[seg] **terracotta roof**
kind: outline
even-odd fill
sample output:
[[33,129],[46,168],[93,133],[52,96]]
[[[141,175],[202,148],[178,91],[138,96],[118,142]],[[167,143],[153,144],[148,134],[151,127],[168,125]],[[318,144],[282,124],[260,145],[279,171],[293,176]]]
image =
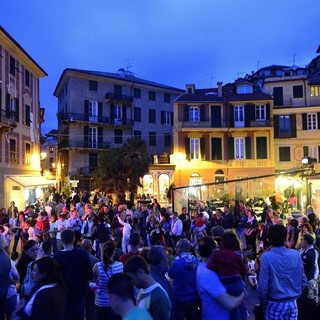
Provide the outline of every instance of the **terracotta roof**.
[[190,94],[186,93],[183,94],[174,101],[176,102],[219,102],[223,101],[223,97],[218,97],[218,89],[216,88],[211,88],[209,89],[195,89],[195,93],[194,94]]

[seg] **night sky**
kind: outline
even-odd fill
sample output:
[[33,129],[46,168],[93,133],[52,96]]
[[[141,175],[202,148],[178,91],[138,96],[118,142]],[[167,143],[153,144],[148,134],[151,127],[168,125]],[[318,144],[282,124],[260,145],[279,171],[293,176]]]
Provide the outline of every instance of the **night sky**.
[[216,81],[230,82],[261,67],[273,64],[305,66],[317,55],[316,51],[320,43],[319,33],[320,27],[320,6],[318,1],[310,0],[116,0],[87,0],[0,0],[0,24],[31,56],[49,75],[40,81],[40,105],[46,109],[45,123],[42,128],[44,133],[56,128],[57,99],[52,94],[65,67],[111,72],[116,72],[120,68],[127,68],[138,77],[183,89],[186,84],[194,83],[197,88],[216,87]]

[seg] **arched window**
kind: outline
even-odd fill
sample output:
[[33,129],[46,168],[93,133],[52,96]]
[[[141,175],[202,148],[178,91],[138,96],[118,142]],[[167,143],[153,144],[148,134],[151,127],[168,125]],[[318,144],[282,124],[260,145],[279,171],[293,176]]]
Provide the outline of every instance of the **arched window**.
[[160,199],[165,201],[167,198],[167,191],[169,187],[170,181],[168,174],[161,174],[159,177],[159,185]]
[[143,177],[143,192],[145,195],[149,194],[150,196],[153,195],[154,191],[154,181],[152,175],[148,174]]

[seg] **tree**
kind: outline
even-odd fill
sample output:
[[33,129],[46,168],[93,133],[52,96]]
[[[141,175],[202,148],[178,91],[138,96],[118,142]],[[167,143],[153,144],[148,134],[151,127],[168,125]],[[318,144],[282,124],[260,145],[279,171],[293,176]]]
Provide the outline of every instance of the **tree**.
[[108,150],[99,157],[99,190],[110,193],[114,193],[117,195],[120,202],[124,202],[126,192],[130,192],[132,196],[137,193],[138,186],[141,186],[140,180],[149,170],[150,159],[145,141],[138,138],[129,138],[122,147]]

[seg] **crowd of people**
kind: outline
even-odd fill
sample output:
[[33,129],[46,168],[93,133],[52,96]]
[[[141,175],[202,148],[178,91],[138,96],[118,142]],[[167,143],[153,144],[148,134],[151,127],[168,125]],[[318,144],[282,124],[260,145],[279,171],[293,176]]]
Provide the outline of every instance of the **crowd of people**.
[[311,319],[319,317],[318,296],[319,281],[318,246],[320,242],[320,230],[318,220],[312,208],[308,208],[307,214],[298,219],[289,216],[285,219],[266,204],[260,217],[256,217],[254,210],[242,200],[238,201],[231,207],[227,203],[213,212],[207,207],[200,204],[191,210],[185,206],[180,213],[161,207],[156,198],[152,198],[151,203],[129,208],[124,204],[112,205],[105,195],[96,198],[94,204],[87,193],[74,193],[71,198],[55,193],[42,207],[29,206],[20,212],[12,200],[8,210],[0,209],[0,319],[93,319],[154,319],[158,320],[208,319],[244,320],[248,317],[247,290],[257,290],[261,303],[255,307],[255,319]]

